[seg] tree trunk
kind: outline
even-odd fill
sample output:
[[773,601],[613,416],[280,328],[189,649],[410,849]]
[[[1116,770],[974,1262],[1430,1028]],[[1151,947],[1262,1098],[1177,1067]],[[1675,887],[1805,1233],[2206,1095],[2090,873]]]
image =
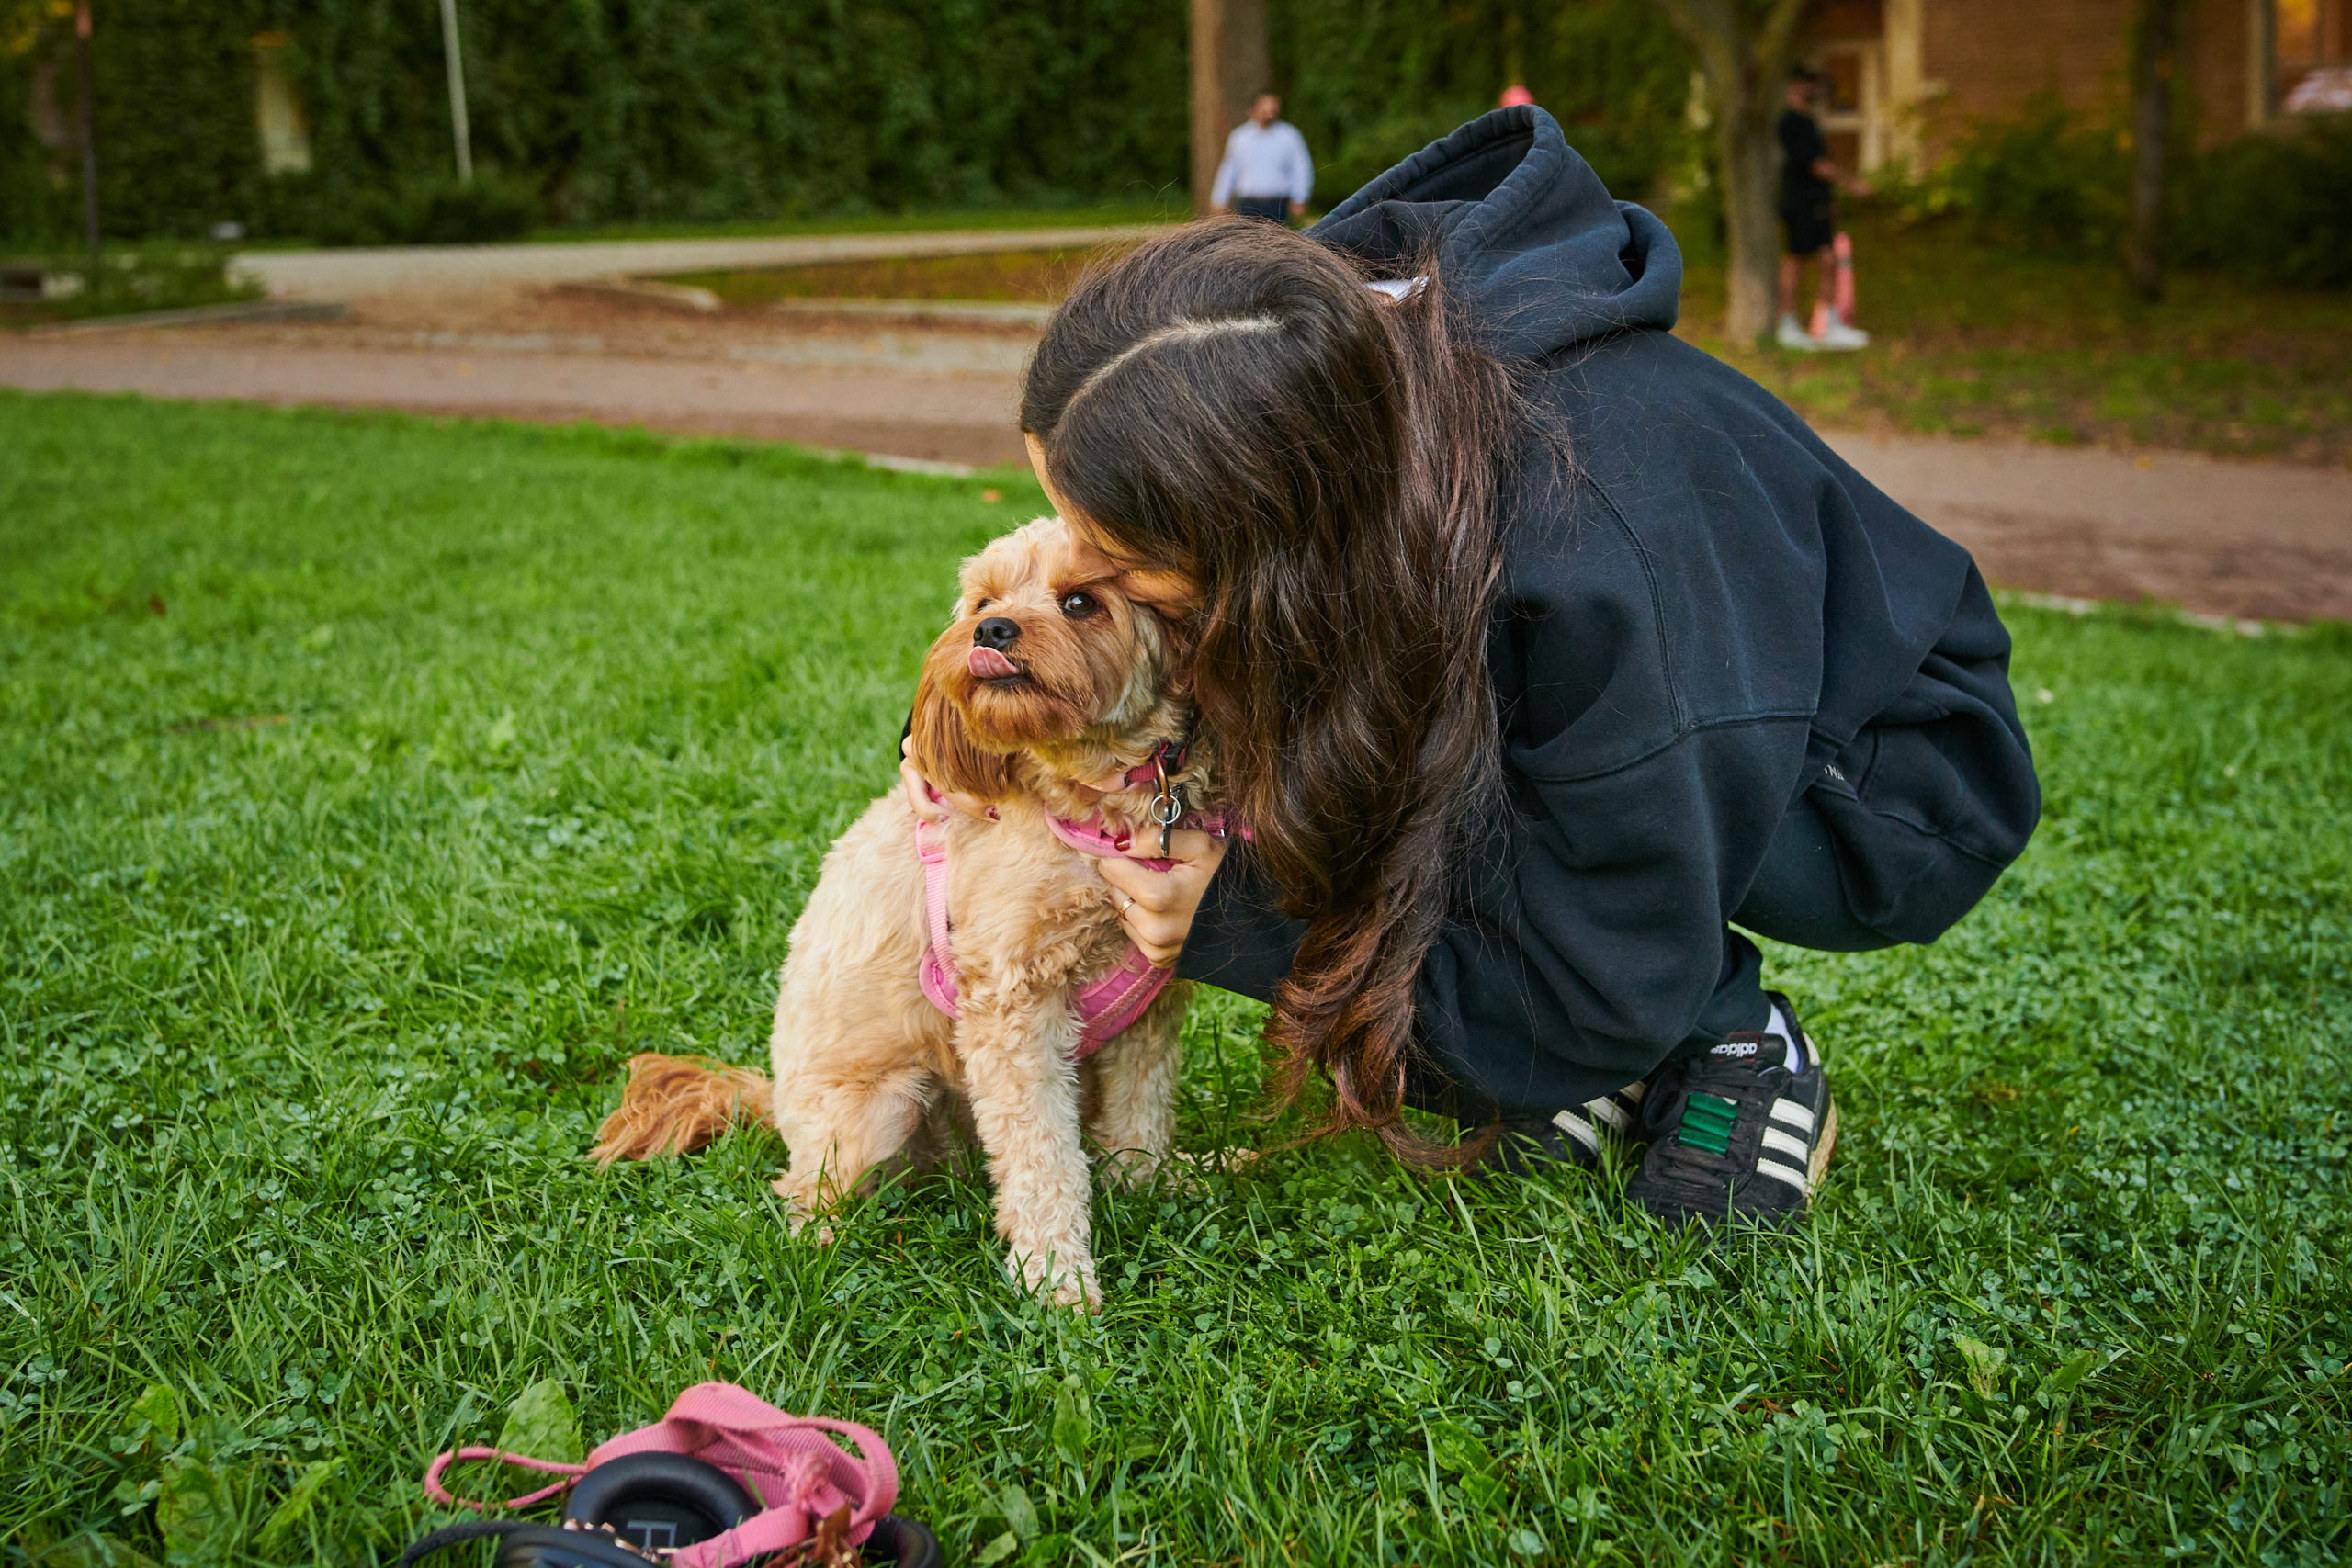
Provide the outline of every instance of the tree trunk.
[[2149,302],[2160,300],[2164,294],[2163,235],[2165,149],[2180,0],[2141,0],[2133,31],[2132,62],[2133,109],[2130,227],[2126,257],[2127,274],[2133,290]]
[[1772,327],[1776,312],[1780,243],[1777,201],[1779,152],[1773,124],[1783,96],[1792,36],[1808,0],[1773,0],[1761,14],[1743,10],[1738,0],[1657,0],[1657,4],[1697,53],[1720,158],[1728,251],[1724,333],[1735,344],[1751,345]]
[[1770,118],[1758,106],[1743,106],[1742,113],[1722,113],[1716,123],[1719,157],[1722,168],[1728,257],[1724,334],[1733,344],[1750,345],[1774,327],[1777,310],[1779,257],[1781,246],[1778,209],[1779,161],[1777,141]]
[[1189,52],[1192,197],[1195,215],[1207,214],[1211,191],[1228,132],[1247,118],[1254,94],[1271,87],[1266,0],[1190,0]]

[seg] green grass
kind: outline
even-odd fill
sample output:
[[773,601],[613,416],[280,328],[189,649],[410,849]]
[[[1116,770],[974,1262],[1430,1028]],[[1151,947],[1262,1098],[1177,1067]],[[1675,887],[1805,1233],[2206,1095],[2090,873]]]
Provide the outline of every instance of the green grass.
[[136,243],[110,242],[104,251],[97,288],[90,288],[87,255],[54,251],[45,255],[25,254],[6,258],[14,265],[75,274],[83,288],[69,298],[40,300],[0,300],[0,332],[85,319],[247,301],[260,299],[264,291],[257,283],[231,275],[226,266],[228,253],[217,245],[164,241]]
[[2254,289],[2209,275],[2184,272],[2172,277],[2165,303],[2150,307],[2131,294],[2115,262],[2014,253],[1963,239],[1948,226],[1903,227],[1881,211],[1855,215],[1859,316],[1876,341],[1858,355],[1815,355],[1729,347],[1720,336],[1724,281],[1719,260],[1694,260],[1685,289],[1683,333],[1747,370],[1818,424],[1962,435],[1990,434],[2075,444],[2187,448],[2230,456],[2278,457],[2335,466],[2352,464],[2352,293]]
[[[1788,1238],[1663,1234],[1579,1173],[1488,1187],[1406,1176],[1355,1139],[1275,1156],[1254,1175],[1099,1202],[1106,1312],[1093,1320],[1041,1313],[1001,1282],[980,1187],[954,1181],[879,1195],[829,1251],[788,1241],[767,1186],[780,1146],[744,1134],[695,1158],[597,1174],[581,1156],[634,1049],[705,1050],[757,1061],[786,934],[830,840],[883,784],[920,652],[945,606],[952,562],[1035,499],[744,448],[571,431],[4,393],[0,401],[0,1541],[7,1562],[91,1529],[154,1554],[165,1510],[190,1562],[382,1562],[429,1519],[415,1477],[435,1449],[495,1437],[508,1403],[541,1378],[566,1384],[593,1438],[651,1419],[681,1386],[712,1376],[884,1429],[903,1460],[905,1509],[936,1524],[956,1561],[1195,1562],[2127,1562],[2322,1563],[2350,1550],[2352,899],[2352,641],[2340,627],[2241,640],[2141,613],[2016,613],[2018,669],[2051,802],[2038,842],[1983,908],[1934,949],[1774,960],[1825,1043],[1845,1111],[1840,1152],[1813,1222]],[[1196,1008],[1182,1116],[1187,1147],[1249,1139],[1261,1064],[1247,1008]],[[186,1406],[175,1445],[131,1405],[156,1382]],[[316,1500],[263,1527],[305,1476]]]

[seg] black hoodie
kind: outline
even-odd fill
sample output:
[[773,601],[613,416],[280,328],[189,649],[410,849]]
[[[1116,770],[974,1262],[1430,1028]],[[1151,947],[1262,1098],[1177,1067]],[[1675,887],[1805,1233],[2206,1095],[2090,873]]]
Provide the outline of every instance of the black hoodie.
[[[1510,810],[1469,858],[1451,924],[1428,958],[1419,987],[1420,1036],[1435,1065],[1478,1100],[1507,1109],[1558,1109],[1623,1087],[1687,1043],[1756,1026],[1755,948],[1724,923],[1747,893],[1777,825],[1806,791],[1829,829],[1851,913],[1887,938],[1925,942],[1968,910],[2022,849],[2039,815],[2039,791],[2007,677],[2009,640],[1968,554],[1876,491],[1769,392],[1673,335],[1682,269],[1672,235],[1645,209],[1616,201],[1540,108],[1487,114],[1374,180],[1315,227],[1312,236],[1394,275],[1434,255],[1441,275],[1499,356],[1537,368],[1536,391],[1566,433],[1576,474],[1563,484],[1532,463],[1504,518],[1505,582],[1489,647]],[[1184,975],[1264,997],[1286,970],[1302,927],[1279,916],[1245,863],[1214,884],[1180,966]]]

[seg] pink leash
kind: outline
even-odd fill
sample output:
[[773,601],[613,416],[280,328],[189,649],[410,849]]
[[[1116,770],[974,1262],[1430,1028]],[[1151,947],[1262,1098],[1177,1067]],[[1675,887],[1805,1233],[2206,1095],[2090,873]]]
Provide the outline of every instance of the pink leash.
[[[522,1508],[560,1494],[591,1467],[625,1455],[662,1451],[697,1458],[733,1475],[763,1506],[763,1510],[718,1536],[667,1555],[673,1568],[724,1568],[797,1545],[814,1534],[818,1523],[847,1506],[853,1512],[848,1540],[862,1545],[896,1502],[899,1483],[894,1458],[879,1436],[864,1426],[827,1418],[791,1416],[732,1383],[705,1382],[684,1391],[661,1422],[607,1439],[580,1465],[550,1461],[481,1447],[465,1447],[435,1456],[424,1475],[424,1489],[437,1503],[485,1511],[492,1507]],[[495,1460],[567,1478],[500,1506],[455,1497],[441,1481],[452,1462]],[[860,1451],[853,1457],[826,1435],[846,1436]]]

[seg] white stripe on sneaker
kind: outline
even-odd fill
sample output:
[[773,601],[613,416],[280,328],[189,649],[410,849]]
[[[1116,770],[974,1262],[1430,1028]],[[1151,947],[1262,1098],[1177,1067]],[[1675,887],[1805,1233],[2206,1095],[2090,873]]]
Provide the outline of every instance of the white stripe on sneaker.
[[1800,1170],[1769,1160],[1760,1160],[1756,1168],[1758,1174],[1768,1176],[1792,1186],[1802,1195],[1809,1195],[1809,1183],[1805,1175]]
[[1647,1085],[1646,1080],[1639,1080],[1616,1092],[1633,1104],[1638,1105],[1642,1102],[1646,1091]]
[[1761,1147],[1789,1156],[1802,1166],[1810,1160],[1811,1150],[1804,1141],[1778,1128],[1768,1126],[1762,1135]]
[[1799,1102],[1784,1098],[1775,1100],[1770,1112],[1770,1119],[1781,1122],[1796,1128],[1810,1137],[1815,1126],[1816,1116],[1810,1109]]
[[1587,1102],[1585,1108],[1594,1119],[1607,1125],[1613,1132],[1623,1133],[1627,1121],[1626,1112],[1611,1099],[1603,1098]]
[[1564,1110],[1554,1115],[1553,1124],[1577,1142],[1589,1154],[1598,1155],[1598,1137],[1591,1124],[1570,1111]]

